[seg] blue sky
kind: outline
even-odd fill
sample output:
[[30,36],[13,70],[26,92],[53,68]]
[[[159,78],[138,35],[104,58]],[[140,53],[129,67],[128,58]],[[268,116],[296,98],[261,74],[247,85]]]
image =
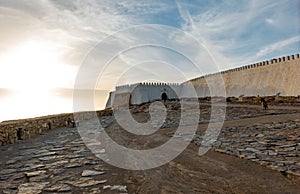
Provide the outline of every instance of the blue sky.
[[132,26],[144,24],[160,24],[175,27],[190,33],[197,39],[204,43],[213,54],[221,69],[225,69],[270,58],[299,52],[300,27],[299,0],[282,0],[278,1],[268,0],[244,0],[240,1],[230,0],[223,1],[219,0],[169,1],[147,0],[148,1],[136,0],[110,1],[106,0],[89,0],[83,1],[75,0],[45,0],[41,1],[1,0],[0,5],[1,43],[0,52],[3,54],[27,41],[52,42],[59,51],[60,59],[69,65],[79,66],[88,50],[108,35],[115,32]]
[[[23,100],[27,99],[27,106],[24,110],[36,105],[39,99],[51,98],[50,92],[58,88],[68,88],[72,90],[75,82],[78,78],[77,74],[82,66],[88,61],[94,61],[92,68],[87,70],[81,81],[83,89],[95,89],[85,85],[92,81],[90,73],[96,72],[107,63],[108,59],[104,59],[103,54],[109,55],[121,48],[126,51],[118,53],[103,71],[98,79],[96,89],[104,91],[102,96],[106,96],[109,90],[113,90],[116,85],[146,81],[181,82],[203,75],[282,56],[300,53],[300,0],[190,0],[122,0],[118,1],[104,0],[0,0],[0,95],[2,104],[6,106],[19,101],[14,110],[10,107],[13,115],[23,104]],[[147,43],[147,41],[168,47],[155,47],[151,46],[137,47],[141,42]],[[17,95],[13,98],[8,97],[9,91],[14,91]],[[45,102],[41,101],[40,106],[44,109]],[[155,24],[152,28],[143,24]],[[2,101],[3,97],[10,101]],[[105,98],[100,106],[105,104]],[[188,59],[193,59],[191,64]]]

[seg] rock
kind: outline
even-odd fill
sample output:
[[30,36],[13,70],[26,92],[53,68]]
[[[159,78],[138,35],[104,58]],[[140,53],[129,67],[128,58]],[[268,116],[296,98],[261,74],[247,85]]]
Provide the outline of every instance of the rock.
[[55,185],[52,185],[52,186],[45,189],[44,190],[44,191],[53,192],[64,192],[71,191],[71,187],[69,185],[63,184],[59,184]]
[[0,171],[0,175],[10,174],[16,172],[16,169],[4,169]]
[[66,165],[65,164],[65,168],[71,168],[80,167],[84,164],[78,163],[71,163]]
[[46,173],[46,171],[42,170],[41,171],[27,172],[24,174],[28,177],[38,176]]
[[39,158],[37,158],[41,161],[48,161],[54,159],[56,159],[58,157],[54,155],[55,156],[47,156]]
[[52,163],[46,164],[47,168],[49,168],[58,167],[68,163],[70,163],[66,160],[61,160],[63,161],[59,161]]
[[278,153],[273,151],[268,151],[268,155],[273,156],[279,155],[278,154]]
[[117,185],[112,185],[114,186],[108,185],[102,187],[104,188],[102,189],[107,190],[105,189],[116,190],[122,192],[127,192],[127,186]]
[[262,134],[257,134],[256,137],[261,138],[259,137],[264,137],[266,135]]
[[33,157],[40,157],[49,156],[56,155],[56,152],[46,152],[39,154]]
[[61,151],[67,149],[64,147],[57,147],[59,148],[54,148],[48,149],[51,151]]
[[290,151],[295,150],[295,147],[286,147],[288,148],[284,148],[283,151]]
[[72,185],[76,187],[87,187],[96,185],[105,183],[108,181],[106,180],[102,180],[100,181],[94,180],[90,178],[80,178],[79,180],[73,181],[66,181],[65,183]]
[[268,148],[264,147],[256,147],[257,150],[262,151],[266,150]]
[[223,143],[220,141],[215,141],[213,144],[214,147],[218,147]]
[[25,177],[25,174],[23,173],[14,173],[12,174],[1,175],[0,177],[0,180],[7,180],[8,179],[13,180],[17,180]]
[[82,172],[82,176],[85,177],[90,176],[94,176],[104,174],[104,172],[100,171],[89,170],[85,170]]
[[27,171],[35,170],[36,169],[45,167],[45,165],[41,164],[33,165],[35,164],[32,164],[28,165],[28,167],[23,168],[19,170],[20,172]]
[[13,164],[17,162],[17,160],[9,160],[5,163],[8,165]]
[[253,152],[259,152],[259,150],[253,148],[248,147],[244,150],[248,151]]
[[10,190],[3,190],[3,194],[16,194],[18,192],[15,190],[8,189]]
[[18,194],[37,194],[42,193],[42,191],[49,182],[43,182],[39,183],[33,182],[32,183],[28,183],[22,184],[18,187]]

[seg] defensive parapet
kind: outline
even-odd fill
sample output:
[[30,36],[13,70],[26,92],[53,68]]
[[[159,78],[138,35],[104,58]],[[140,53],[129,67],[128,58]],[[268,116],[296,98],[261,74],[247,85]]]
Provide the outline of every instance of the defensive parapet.
[[[199,77],[183,83],[182,84],[176,83],[151,83],[147,82],[121,86],[116,87],[116,92],[111,92],[106,107],[112,107],[115,94],[121,94],[127,96],[120,98],[128,100],[133,104],[138,104],[155,100],[160,98],[161,93],[165,90],[169,93],[169,98],[177,98],[191,96],[183,88],[187,83],[191,83],[194,87],[197,93],[198,97],[207,97],[212,96],[210,92],[211,88],[208,87],[207,80],[210,80],[210,83],[216,84],[220,87],[224,86],[226,92],[226,96],[233,96],[238,97],[242,95],[247,96],[271,96],[279,93],[283,96],[296,96],[300,95],[300,70],[300,54],[285,56],[243,66],[236,68]],[[222,76],[223,83],[220,83],[220,76]]]
[[138,83],[129,85],[117,86],[115,91],[114,91],[109,94],[109,98],[106,104],[106,108],[118,106],[117,107],[127,106],[130,104],[134,105],[161,99],[161,97],[162,93],[166,93],[167,97],[170,99],[178,99],[180,94],[181,88],[181,84],[177,83],[171,83],[151,82],[146,82],[142,83]]
[[283,95],[288,96],[298,96],[300,93],[300,85],[298,84],[300,80],[300,54],[285,56],[269,60],[243,66],[237,68],[231,69],[217,73],[207,75],[196,78],[189,81],[200,91],[196,91],[199,93],[200,97],[205,96],[210,96],[208,87],[206,83],[206,79],[209,78],[211,79],[215,76],[221,74],[223,78],[224,82],[224,86],[226,90],[227,96],[238,96],[242,94],[249,96],[258,95],[274,95],[279,92]]

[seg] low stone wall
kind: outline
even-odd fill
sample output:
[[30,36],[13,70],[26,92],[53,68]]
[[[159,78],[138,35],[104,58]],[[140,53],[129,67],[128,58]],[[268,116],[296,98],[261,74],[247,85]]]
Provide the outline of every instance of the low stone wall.
[[[80,112],[75,114],[71,113],[52,115],[27,119],[16,120],[10,121],[5,121],[0,124],[0,147],[5,145],[14,143],[20,140],[31,138],[49,130],[67,126],[67,122],[68,118],[76,121],[77,122],[94,118],[96,116],[95,112]],[[97,111],[97,116],[103,116],[112,115],[111,110],[108,109],[100,111]]]

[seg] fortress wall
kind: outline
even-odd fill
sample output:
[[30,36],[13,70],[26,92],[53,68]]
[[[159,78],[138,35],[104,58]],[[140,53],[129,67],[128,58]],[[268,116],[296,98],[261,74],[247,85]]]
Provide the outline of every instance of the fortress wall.
[[121,86],[118,86],[114,92],[110,92],[109,98],[106,104],[106,108],[128,105],[129,101],[131,105],[136,105],[161,99],[161,94],[165,91],[167,94],[169,99],[178,99],[181,93],[181,90],[182,86],[178,84],[172,84],[152,83],[142,83],[138,84]]
[[109,93],[109,97],[106,103],[106,108],[111,107],[112,107],[113,104],[112,104],[114,100],[115,94],[115,92],[113,91]]
[[[17,120],[15,121],[7,121],[0,123],[0,146],[1,146],[17,142],[19,140],[28,139],[36,136],[46,131],[67,126],[67,119],[70,118],[76,121],[87,120],[93,118],[96,116],[95,112],[84,112],[76,113],[74,116],[73,113],[60,114],[34,118]],[[110,114],[107,109],[102,111],[97,111],[97,115],[100,116]]]
[[[188,82],[192,84],[197,92],[198,98],[213,96],[230,96],[239,97],[240,95],[249,96],[273,96],[280,92],[280,95],[285,96],[296,96],[300,95],[300,68],[300,54],[287,56],[269,60],[221,72],[204,76],[188,81]],[[131,104],[139,104],[160,99],[163,91],[166,90],[169,99],[175,98],[174,99],[190,97],[193,96],[193,91],[188,86],[187,82],[180,84],[144,83],[130,85],[120,86],[116,88],[116,91],[111,93],[106,108],[112,107],[112,103],[117,94],[127,93],[129,95]]]
[[[156,100],[160,100],[161,98],[161,94],[164,92],[166,92],[168,99],[178,99],[178,97],[180,94],[180,90],[181,86],[180,85],[170,84],[168,85],[164,84],[160,84],[153,83],[149,84],[141,84],[134,88],[133,89],[131,93],[131,104],[136,105],[136,104],[140,104],[146,102],[150,102]],[[178,95],[176,93],[177,91]]]
[[[225,86],[227,96],[235,96],[237,97],[241,95],[250,96],[257,96],[255,95],[268,96],[275,95],[280,91],[280,95],[287,96],[296,96],[300,95],[300,73],[300,61],[299,54],[280,58],[249,65],[235,69],[229,70],[221,73]],[[214,83],[214,79],[216,88],[222,84],[218,81],[217,74],[213,75],[210,75],[192,80],[190,81],[196,89],[199,97],[210,96],[209,89],[207,82]]]
[[116,93],[114,96],[114,101],[112,103],[112,107],[127,107],[129,106],[130,98],[130,94],[129,92],[125,92],[123,93]]

